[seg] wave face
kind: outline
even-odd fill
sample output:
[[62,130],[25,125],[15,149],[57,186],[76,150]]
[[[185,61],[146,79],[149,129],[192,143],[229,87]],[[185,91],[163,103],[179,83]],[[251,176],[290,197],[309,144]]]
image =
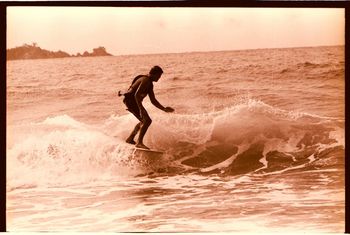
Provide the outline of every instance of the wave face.
[[286,171],[300,171],[314,169],[339,169],[343,167],[344,145],[344,120],[321,117],[304,113],[290,112],[272,107],[259,100],[252,99],[218,111],[199,114],[179,115],[158,114],[153,116],[153,121],[144,141],[153,148],[166,151],[163,156],[135,151],[133,146],[123,142],[137,120],[131,115],[113,115],[101,124],[93,125],[80,122],[67,115],[62,115],[47,118],[43,121],[17,125],[10,128],[10,134],[20,130],[21,135],[8,136],[8,185],[9,189],[47,185],[62,186],[94,181],[144,175],[168,175],[184,173],[229,175],[252,174],[279,174]]

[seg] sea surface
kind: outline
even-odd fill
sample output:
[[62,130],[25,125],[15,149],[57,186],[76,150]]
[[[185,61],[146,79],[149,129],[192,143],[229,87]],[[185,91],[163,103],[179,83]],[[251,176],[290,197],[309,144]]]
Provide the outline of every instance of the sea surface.
[[[344,46],[274,49],[101,57],[7,61],[7,231],[114,232],[322,232],[344,233],[345,196],[344,183],[345,146],[344,141],[344,60]],[[145,137],[145,144],[152,148],[165,151],[163,155],[135,150],[133,146],[124,142],[138,120],[128,112],[117,92],[128,88],[133,78],[140,74],[146,74],[153,65],[160,65],[165,73],[153,87],[159,103],[175,108],[175,113],[166,113],[154,107],[146,97],[144,103],[153,121]]]

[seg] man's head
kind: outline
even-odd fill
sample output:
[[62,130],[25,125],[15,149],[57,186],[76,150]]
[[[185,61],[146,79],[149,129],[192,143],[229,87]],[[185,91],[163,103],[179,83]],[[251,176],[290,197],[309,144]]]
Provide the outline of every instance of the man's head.
[[157,82],[161,76],[163,72],[164,71],[160,68],[162,67],[157,66],[153,66],[149,73],[149,74],[152,80]]

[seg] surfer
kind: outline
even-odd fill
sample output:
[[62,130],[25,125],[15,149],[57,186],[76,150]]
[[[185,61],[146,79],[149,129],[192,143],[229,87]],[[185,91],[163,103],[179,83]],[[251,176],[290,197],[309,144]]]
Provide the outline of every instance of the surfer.
[[[133,114],[140,122],[136,125],[134,129],[126,140],[126,142],[131,144],[135,144],[136,147],[141,148],[150,149],[143,143],[143,139],[152,121],[142,103],[143,99],[148,95],[150,99],[152,104],[158,108],[166,112],[172,112],[175,110],[170,107],[165,107],[160,104],[155,97],[153,89],[153,82],[157,82],[160,78],[163,72],[163,70],[158,66],[154,66],[150,71],[148,75],[140,75],[135,77],[132,83],[127,92],[123,94],[119,91],[118,94],[119,96],[124,95],[123,103],[127,106],[127,110]],[[134,141],[135,136],[139,131],[139,136],[137,142]]]

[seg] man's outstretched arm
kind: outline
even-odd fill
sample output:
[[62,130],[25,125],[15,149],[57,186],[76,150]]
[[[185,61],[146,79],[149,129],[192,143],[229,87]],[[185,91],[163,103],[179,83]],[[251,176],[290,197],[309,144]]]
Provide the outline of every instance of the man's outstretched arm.
[[155,97],[153,90],[152,88],[149,93],[149,96],[152,104],[158,108],[166,112],[172,112],[175,110],[170,107],[165,107],[159,103],[159,102]]

